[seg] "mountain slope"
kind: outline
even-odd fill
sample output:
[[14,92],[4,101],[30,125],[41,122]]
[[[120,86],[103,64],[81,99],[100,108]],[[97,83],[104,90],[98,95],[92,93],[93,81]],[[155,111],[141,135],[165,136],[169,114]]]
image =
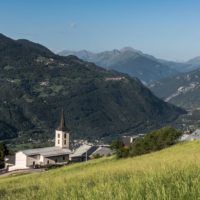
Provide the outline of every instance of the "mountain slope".
[[186,62],[187,66],[188,65],[186,69],[186,71],[190,71],[200,68],[200,56],[193,58]]
[[38,199],[47,199],[51,200],[58,199],[83,199],[87,200],[95,199],[122,200],[138,199],[136,200],[150,199],[154,200],[167,199],[174,199],[178,200],[189,199],[197,199],[200,195],[200,156],[200,141],[191,141],[193,142],[182,143],[158,152],[132,158],[116,160],[116,159],[112,157],[94,160],[75,164],[37,174],[21,175],[17,175],[5,177],[0,177],[0,198],[5,200]]
[[157,59],[152,56],[144,54],[140,51],[133,49],[129,47],[126,47],[120,50],[107,51],[99,53],[94,54],[96,53],[89,52],[85,50],[76,52],[70,51],[64,51],[59,53],[59,54],[64,56],[71,55],[75,55],[80,58],[87,61],[93,62],[98,65],[107,69],[113,69],[123,73],[126,73],[133,77],[137,77],[138,78],[142,81],[146,83],[149,83],[155,80],[157,80],[179,73],[175,70],[174,70],[164,63],[161,62]]
[[150,85],[150,89],[158,96],[172,103],[183,107],[187,109],[192,109],[199,108],[200,106],[200,69],[198,69],[191,72],[186,73],[176,76],[172,77],[159,81],[156,82]]
[[74,56],[62,57],[54,54],[44,47],[38,44],[23,40],[13,40],[4,36],[0,36],[0,83],[0,121],[1,139],[14,138],[18,135],[18,140],[14,141],[19,143],[34,139],[40,140],[53,137],[62,106],[66,114],[66,123],[71,131],[73,137],[94,139],[108,137],[114,137],[120,134],[130,133],[135,133],[170,122],[177,118],[184,111],[176,107],[162,101],[156,97],[145,87],[138,80],[117,72],[105,70],[91,63],[85,62]]

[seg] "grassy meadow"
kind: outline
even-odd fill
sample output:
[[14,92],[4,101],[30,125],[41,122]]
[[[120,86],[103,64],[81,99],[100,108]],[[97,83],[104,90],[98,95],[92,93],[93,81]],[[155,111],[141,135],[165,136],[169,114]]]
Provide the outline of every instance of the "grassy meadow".
[[27,200],[31,199],[42,200],[87,200],[143,200],[152,200],[161,199],[172,200],[170,199],[179,200],[200,199],[200,141],[194,141],[192,142],[181,143],[161,151],[132,158],[117,160],[113,157],[104,158],[90,161],[83,163],[79,163],[48,171],[35,174],[28,174],[14,175],[6,177],[0,177],[0,200]]

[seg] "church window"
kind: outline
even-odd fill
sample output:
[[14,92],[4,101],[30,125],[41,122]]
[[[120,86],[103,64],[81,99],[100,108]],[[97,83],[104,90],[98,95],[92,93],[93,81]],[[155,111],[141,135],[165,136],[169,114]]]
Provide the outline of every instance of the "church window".
[[58,134],[58,138],[60,138],[60,134]]
[[49,164],[49,160],[47,160],[47,164]]
[[58,140],[58,144],[60,144],[60,140]]
[[66,145],[66,140],[64,140],[64,144]]
[[64,135],[64,138],[66,138],[66,132]]

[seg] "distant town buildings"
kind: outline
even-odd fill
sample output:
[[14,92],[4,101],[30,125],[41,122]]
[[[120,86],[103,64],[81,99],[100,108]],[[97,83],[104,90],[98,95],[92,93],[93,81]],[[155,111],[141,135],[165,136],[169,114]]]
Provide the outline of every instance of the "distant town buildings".
[[125,147],[129,147],[137,138],[142,137],[145,135],[143,134],[137,134],[139,135],[127,136],[122,136],[122,141]]
[[180,139],[180,141],[187,141],[200,140],[200,129],[198,129],[193,132],[188,131],[183,134]]

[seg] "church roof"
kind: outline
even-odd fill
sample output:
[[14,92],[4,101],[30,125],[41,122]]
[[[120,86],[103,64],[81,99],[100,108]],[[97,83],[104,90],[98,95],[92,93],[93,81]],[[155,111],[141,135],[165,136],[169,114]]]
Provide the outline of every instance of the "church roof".
[[69,131],[69,130],[66,126],[65,122],[65,118],[63,109],[62,109],[60,123],[57,129],[57,130],[62,131]]
[[41,155],[45,157],[51,157],[61,155],[71,154],[71,151],[69,149],[65,149],[60,147],[47,147],[45,148],[41,148],[33,149],[23,150],[22,152],[27,155],[30,156],[37,155]]

